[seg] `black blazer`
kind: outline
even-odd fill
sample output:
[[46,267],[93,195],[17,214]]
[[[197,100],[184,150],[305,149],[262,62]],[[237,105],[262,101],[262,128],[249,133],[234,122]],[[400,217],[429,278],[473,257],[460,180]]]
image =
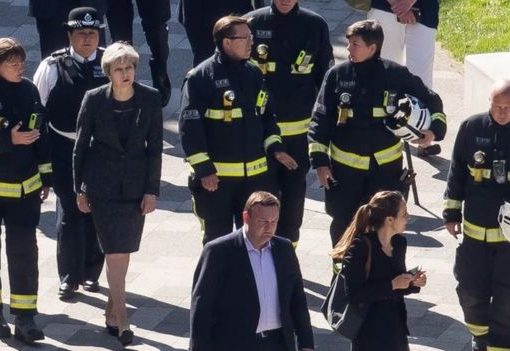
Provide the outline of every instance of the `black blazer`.
[[[194,275],[191,308],[191,328],[190,351],[255,351],[255,340],[260,311],[256,285],[247,250],[243,239],[242,228],[228,235],[208,243],[204,248]],[[271,241],[273,258],[276,272],[281,310],[281,320],[287,351],[296,350],[294,336],[296,334],[299,348],[314,348],[312,329],[298,261],[290,241],[275,236]]]
[[113,111],[113,100],[111,83],[86,92],[77,120],[77,137],[73,154],[73,165],[75,192],[84,192],[94,197],[110,199],[139,199],[145,194],[159,195],[159,184],[161,175],[162,149],[162,112],[160,96],[157,90],[135,82],[134,87],[135,103],[138,109],[138,115],[125,148],[121,145],[117,131]]

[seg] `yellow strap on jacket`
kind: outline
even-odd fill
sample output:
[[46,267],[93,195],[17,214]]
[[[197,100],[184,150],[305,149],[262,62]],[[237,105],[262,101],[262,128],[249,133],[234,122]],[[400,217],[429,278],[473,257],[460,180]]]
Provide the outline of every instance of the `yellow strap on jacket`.
[[281,136],[290,136],[304,134],[308,132],[310,122],[311,118],[307,118],[299,121],[289,122],[278,122],[277,124],[280,129],[281,133]]
[[244,163],[242,162],[213,162],[215,167],[217,171],[217,176],[230,177],[245,177],[245,168],[247,177],[254,176],[266,172],[268,169],[266,157],[263,157],[253,161]]
[[218,109],[207,109],[204,116],[207,118],[215,120],[224,120],[226,111],[227,112],[231,112],[231,118],[242,118],[243,114],[241,108],[234,108],[230,111],[229,111]]
[[42,181],[39,173],[36,173],[35,175],[27,179],[20,183],[10,183],[0,182],[0,197],[15,198],[21,198],[22,194],[29,194],[41,188],[42,186]]
[[463,233],[473,239],[481,241],[485,241],[488,243],[494,243],[503,242],[507,241],[502,233],[500,228],[487,228],[475,225],[464,219],[463,224]]

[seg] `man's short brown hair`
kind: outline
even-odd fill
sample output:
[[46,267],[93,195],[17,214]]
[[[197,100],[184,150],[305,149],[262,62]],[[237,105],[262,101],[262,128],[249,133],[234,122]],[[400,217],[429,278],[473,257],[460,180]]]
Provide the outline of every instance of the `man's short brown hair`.
[[276,206],[274,207],[280,208],[280,203],[277,197],[270,193],[265,191],[256,191],[250,195],[248,199],[245,204],[244,210],[251,214],[252,209],[256,206],[259,205],[266,207],[271,207]]
[[375,56],[379,58],[384,39],[384,35],[382,27],[378,21],[372,20],[363,20],[354,23],[347,28],[346,33],[346,37],[350,38],[353,36],[358,36],[368,45],[376,44],[376,51]]
[[248,19],[238,16],[230,15],[220,18],[215,24],[213,30],[213,38],[217,48],[222,49],[222,45],[223,39],[233,36],[235,33],[235,26],[246,24],[248,24]]
[[5,37],[0,39],[0,64],[14,59],[20,59],[21,61],[25,61],[26,57],[25,51],[19,42],[13,38]]

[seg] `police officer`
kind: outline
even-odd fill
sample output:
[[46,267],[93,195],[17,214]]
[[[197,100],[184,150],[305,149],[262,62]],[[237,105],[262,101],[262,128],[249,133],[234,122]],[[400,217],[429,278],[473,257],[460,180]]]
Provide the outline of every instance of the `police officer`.
[[81,7],[70,10],[67,23],[69,46],[57,51],[41,62],[34,76],[34,81],[40,92],[42,102],[47,110],[50,129],[51,157],[54,173],[54,188],[60,208],[57,212],[57,259],[60,282],[59,295],[62,300],[71,298],[80,283],[86,291],[99,291],[98,281],[103,266],[104,257],[99,247],[91,215],[82,213],[77,207],[73,187],[72,164],[72,155],[76,133],[76,120],[82,99],[86,91],[104,84],[108,81],[101,68],[102,48],[98,48],[99,34],[104,26],[95,8]]
[[445,195],[445,206],[443,216],[448,232],[455,237],[461,233],[462,222],[463,241],[457,249],[454,272],[458,283],[457,292],[464,315],[466,325],[473,338],[473,351],[498,350],[510,350],[510,286],[508,279],[510,272],[510,244],[502,233],[498,225],[498,210],[505,200],[510,200],[509,166],[510,162],[510,80],[497,81],[492,88],[490,100],[490,112],[470,116],[460,126],[454,146]]
[[393,62],[379,58],[384,37],[381,26],[373,20],[358,21],[347,28],[346,36],[348,41],[349,60],[333,67],[327,72],[313,111],[309,135],[309,151],[312,165],[316,170],[320,183],[326,190],[326,211],[333,219],[330,229],[332,244],[335,245],[351,220],[357,207],[379,190],[403,190],[400,180],[402,173],[402,142],[384,126],[383,120],[396,111],[395,102],[400,95],[409,94],[421,100],[430,111],[432,119],[430,130],[423,130],[424,137],[417,142],[423,143],[443,139],[446,129],[446,118],[442,111],[442,103],[440,97],[425,86],[419,78],[413,75],[404,67]]
[[252,59],[259,67],[264,75],[271,99],[272,105],[286,150],[298,163],[297,170],[289,170],[282,165],[275,165],[274,173],[279,189],[281,201],[280,216],[276,233],[289,239],[297,246],[299,231],[303,217],[306,188],[306,176],[309,169],[307,134],[310,121],[312,108],[325,73],[334,62],[327,24],[321,16],[298,5],[297,0],[273,0],[271,6],[256,10],[245,15],[250,21],[250,27],[255,36],[252,51]]
[[[170,100],[171,92],[171,85],[167,70],[167,62],[169,54],[168,35],[168,29],[167,22],[170,18],[171,14],[170,5],[170,0],[136,0],[137,6],[147,43],[151,51],[150,66],[153,87],[157,89],[160,93],[162,101],[162,106],[166,106]],[[106,14],[113,42],[122,41],[133,42],[133,27],[134,12],[132,0],[107,0],[107,10]]]
[[[36,227],[39,221],[41,201],[47,198],[50,184],[51,166],[46,145],[46,136],[43,118],[43,110],[37,89],[28,79],[22,77],[26,55],[20,44],[11,38],[0,38],[0,117],[5,121],[0,128],[0,222],[4,222],[10,286],[10,312],[15,315],[15,337],[28,343],[45,338],[43,332],[34,322],[33,317],[37,312],[38,268],[38,251],[36,239]],[[10,336],[10,330],[4,318],[0,315],[0,339]]]
[[268,174],[268,164],[267,157],[273,157],[290,169],[295,169],[298,165],[288,154],[282,151],[281,138],[273,117],[268,108],[267,93],[263,85],[263,78],[259,69],[247,62],[251,54],[252,36],[245,17],[227,16],[218,20],[213,29],[217,50],[215,54],[188,73],[183,88],[179,125],[182,144],[186,155],[186,160],[192,169],[189,185],[193,197],[195,213],[201,221],[204,234],[203,243],[231,232],[234,218],[237,228],[242,225],[242,209],[249,195],[255,190],[271,190]]
[[213,27],[217,20],[224,16],[231,14],[236,14],[240,15],[253,10],[255,8],[259,8],[265,5],[263,0],[179,0],[178,11],[178,20],[185,28],[188,39],[190,43],[193,54],[193,67],[197,66],[198,64],[212,55],[215,50],[215,44],[211,35]]
[[[51,53],[64,47],[68,44],[67,33],[64,23],[70,10],[74,8],[82,6],[93,7],[97,9],[99,13],[99,17],[102,19],[106,10],[105,0],[29,0],[29,15],[35,17],[37,29],[39,35],[39,39],[41,55],[41,59],[48,57]],[[104,33],[102,33],[100,43],[104,46]]]

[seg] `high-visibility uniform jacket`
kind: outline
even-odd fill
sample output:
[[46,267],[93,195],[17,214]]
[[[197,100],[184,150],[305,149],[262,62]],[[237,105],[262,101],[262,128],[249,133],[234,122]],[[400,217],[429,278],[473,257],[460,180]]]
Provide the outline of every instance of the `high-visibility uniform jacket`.
[[267,103],[268,95],[263,85],[263,79],[259,69],[246,61],[234,62],[223,53],[218,52],[188,73],[183,87],[179,125],[181,140],[187,161],[191,166],[196,177],[201,178],[208,175],[215,174],[220,177],[234,178],[255,176],[267,172],[268,167],[266,155],[282,149],[281,138],[273,116]]
[[27,131],[32,130],[37,119],[41,119],[43,110],[37,89],[32,82],[25,78],[20,82],[9,82],[0,77],[0,117],[9,120],[9,126],[0,130],[0,200],[7,199],[20,199],[37,191],[43,186],[51,186],[51,166],[46,139],[46,126],[43,122],[40,128],[41,136],[37,141],[29,145],[13,145],[11,138],[11,129],[21,122],[22,124],[19,131]]
[[325,73],[334,62],[327,24],[321,16],[307,9],[300,8],[298,4],[287,14],[281,14],[274,4],[248,13],[244,16],[250,19],[250,25],[254,38],[254,42],[252,50],[252,62],[256,63],[264,74],[273,103],[274,110],[282,136],[289,136],[307,133],[313,105]]
[[[496,123],[488,113],[481,113],[473,116],[465,120],[460,126],[454,146],[445,195],[443,217],[446,222],[462,222],[462,206],[464,214],[463,229],[464,234],[474,239],[489,242],[507,242],[501,233],[497,219],[499,210],[504,201],[510,199],[510,125],[502,126]],[[505,167],[499,175],[502,180],[501,184],[496,181],[493,162],[499,159],[505,163]],[[475,153],[480,151],[484,153],[483,162],[475,162]]]
[[[406,68],[391,61],[378,58],[372,58],[360,63],[346,62],[336,65],[327,72],[313,110],[309,134],[309,151],[313,168],[332,165],[333,172],[341,172],[351,174],[361,171],[369,171],[371,163],[375,162],[380,166],[391,165],[395,162],[402,163],[402,142],[384,126],[383,119],[387,116],[385,96],[392,92],[399,96],[409,94],[418,98],[428,107],[432,117],[431,129],[435,135],[435,140],[443,140],[446,130],[446,117],[442,110],[442,101],[438,95],[426,87],[418,77],[411,74]],[[340,96],[345,93],[350,94],[348,106],[344,105],[347,118],[344,123],[339,123],[342,108]]]

